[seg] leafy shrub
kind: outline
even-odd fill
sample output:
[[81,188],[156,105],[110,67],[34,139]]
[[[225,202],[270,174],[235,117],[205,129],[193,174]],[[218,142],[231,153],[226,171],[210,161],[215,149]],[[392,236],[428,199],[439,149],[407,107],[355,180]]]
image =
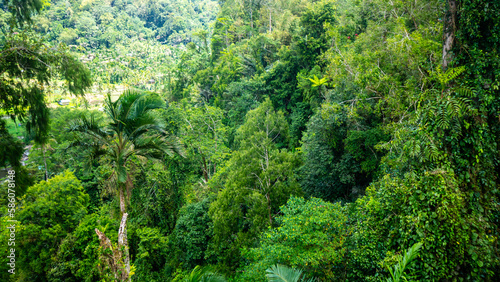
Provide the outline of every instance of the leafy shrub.
[[[417,242],[423,242],[423,247],[420,257],[410,269],[410,274],[418,280],[435,280],[450,279],[457,276],[475,279],[482,277],[491,277],[496,261],[493,248],[496,238],[486,234],[477,234],[476,227],[481,225],[481,218],[467,212],[465,193],[459,190],[456,178],[452,172],[441,169],[422,173],[422,175],[408,172],[403,179],[387,175],[370,186],[367,191],[367,196],[357,201],[354,217],[357,223],[354,232],[347,245],[352,249],[347,268],[347,275],[353,279],[379,279],[386,265],[392,265],[400,252]],[[474,270],[469,272],[469,267]]]
[[244,255],[251,263],[244,271],[242,277],[246,280],[264,281],[265,270],[276,263],[302,269],[307,273],[322,279],[335,279],[335,273],[334,266],[341,263],[346,250],[343,245],[347,234],[346,217],[339,203],[329,203],[317,198],[306,199],[292,196],[286,204],[280,208],[283,215],[277,218],[278,227],[269,230],[262,235],[259,247],[246,250]]
[[17,216],[21,225],[16,238],[16,247],[19,251],[19,263],[15,265],[22,271],[22,275],[31,281],[46,281],[45,275],[50,269],[50,263],[58,249],[61,241],[63,239],[76,228],[80,220],[86,215],[89,196],[85,193],[79,180],[70,172],[66,172],[47,181],[43,181],[29,188],[21,201]]
[[136,234],[139,239],[136,257],[135,255],[134,265],[136,269],[136,273],[131,277],[135,281],[148,281],[152,282],[159,281],[164,281],[167,279],[167,275],[165,271],[165,264],[170,256],[168,255],[169,248],[167,244],[167,237],[162,234],[159,228],[153,228],[145,227],[136,230]]
[[187,205],[182,208],[175,229],[170,237],[171,239],[172,249],[174,249],[174,256],[169,263],[173,266],[180,266],[184,269],[191,269],[199,265],[203,265],[205,261],[205,253],[207,249],[209,241],[213,235],[213,225],[208,213],[210,203],[209,199],[204,199],[203,201]]
[[100,243],[95,231],[95,227],[109,236],[110,240],[115,241],[117,236],[116,232],[107,232],[109,229],[113,231],[118,229],[118,222],[110,216],[109,206],[105,205],[98,211],[83,218],[77,228],[71,233],[67,235],[61,243],[53,260],[50,271],[48,275],[50,281],[97,281],[101,279],[99,253]]

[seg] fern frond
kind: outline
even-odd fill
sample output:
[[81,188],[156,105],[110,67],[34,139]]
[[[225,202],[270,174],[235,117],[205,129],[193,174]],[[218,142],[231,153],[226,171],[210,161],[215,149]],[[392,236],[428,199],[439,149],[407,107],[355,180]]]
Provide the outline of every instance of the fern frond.
[[450,68],[444,72],[440,69],[442,68],[437,68],[437,70],[433,72],[431,72],[431,78],[435,79],[439,82],[441,86],[441,90],[444,91],[445,88],[448,83],[456,78],[465,71],[465,66],[462,66],[454,68]]
[[454,89],[455,92],[461,96],[463,96],[471,98],[475,96],[475,92],[471,89],[467,87],[462,87]]

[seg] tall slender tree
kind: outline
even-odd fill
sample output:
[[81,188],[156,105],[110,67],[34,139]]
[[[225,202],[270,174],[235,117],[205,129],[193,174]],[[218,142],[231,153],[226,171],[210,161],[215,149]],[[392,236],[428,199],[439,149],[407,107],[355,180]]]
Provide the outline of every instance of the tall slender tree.
[[108,125],[103,127],[96,123],[95,119],[83,116],[80,120],[71,126],[69,130],[76,133],[77,144],[84,145],[90,145],[80,137],[89,136],[93,146],[99,147],[103,153],[105,159],[113,168],[113,173],[109,184],[119,198],[121,217],[121,221],[118,233],[118,247],[114,247],[104,233],[95,228],[95,231],[99,238],[103,249],[110,249],[112,253],[105,258],[107,265],[114,273],[116,278],[122,281],[130,281],[130,258],[128,248],[126,223],[127,219],[127,204],[133,184],[130,168],[132,159],[136,158],[144,160],[153,159],[161,159],[164,155],[183,154],[180,144],[176,139],[168,135],[160,121],[151,113],[155,109],[165,108],[165,103],[157,94],[135,90],[127,90],[114,103],[108,94],[105,106],[105,111],[110,121]]

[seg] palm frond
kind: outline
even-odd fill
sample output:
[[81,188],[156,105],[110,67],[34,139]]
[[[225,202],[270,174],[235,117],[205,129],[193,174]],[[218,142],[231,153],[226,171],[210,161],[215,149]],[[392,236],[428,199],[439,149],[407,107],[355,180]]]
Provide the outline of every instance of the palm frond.
[[117,109],[117,105],[118,101],[112,102],[110,93],[108,94],[106,98],[105,103],[104,111],[109,118],[114,122],[111,123],[117,123],[119,118],[118,116]]
[[133,132],[128,133],[128,138],[132,140],[138,138],[139,138],[143,135],[149,133],[149,132],[161,135],[164,135],[164,129],[160,126],[154,123],[143,123],[145,124],[141,124],[134,128]]
[[291,268],[286,266],[277,264],[277,265],[272,266],[268,269],[266,271],[266,276],[270,282],[298,282],[302,274],[302,270],[298,269]]
[[124,120],[133,120],[138,118],[144,114],[151,110],[165,107],[165,103],[157,94],[134,89],[130,89],[125,91],[118,100],[118,107],[120,111],[120,117]]
[[84,114],[75,122],[70,124],[69,128],[66,130],[69,132],[82,133],[103,144],[107,144],[109,140],[107,140],[111,133],[105,129],[98,124],[96,120],[94,115],[91,115],[88,119]]
[[149,156],[154,157],[158,153],[163,153],[172,156],[176,154],[184,156],[184,152],[182,147],[182,143],[176,138],[172,137],[168,138],[164,136],[153,135],[155,136],[142,136],[144,137],[134,139],[133,142],[136,155]]
[[213,271],[211,267],[203,267],[197,266],[185,277],[181,278],[181,276],[177,276],[173,281],[186,282],[224,282],[227,280],[222,276]]
[[123,93],[116,102],[111,102],[109,97],[106,106],[108,114],[113,121],[110,125],[117,132],[123,132],[128,135],[132,133],[137,128],[143,125],[150,124],[154,124],[158,125],[161,123],[150,114],[151,110],[157,109],[165,107],[165,102],[156,94],[133,89],[132,90],[128,90]]
[[451,81],[452,81],[462,74],[465,70],[465,66],[459,66],[461,67],[451,68],[447,69],[445,73],[441,68],[437,68],[435,72],[431,72],[431,77],[435,78],[441,85],[442,90],[444,90],[447,84]]

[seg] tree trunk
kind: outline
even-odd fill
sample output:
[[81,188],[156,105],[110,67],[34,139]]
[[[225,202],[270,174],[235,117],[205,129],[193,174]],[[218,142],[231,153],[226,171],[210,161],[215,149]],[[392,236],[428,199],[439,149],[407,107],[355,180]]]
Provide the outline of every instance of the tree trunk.
[[120,206],[120,210],[122,215],[126,212],[126,207],[125,209],[126,203],[125,194],[124,196],[125,191],[123,190],[126,188],[122,186],[124,185],[120,185],[121,187],[119,189]]
[[271,10],[269,7],[269,33],[273,32],[272,31],[272,17]]
[[443,63],[442,67],[445,72],[453,58],[452,49],[454,46],[456,28],[457,18],[457,0],[447,0],[447,5],[448,5],[446,13],[444,18],[443,37],[443,50],[442,57]]
[[125,193],[126,185],[121,185],[120,192],[120,208],[122,215],[122,217],[118,233],[118,246],[123,249],[123,263],[124,267],[122,276],[123,280],[120,281],[130,281],[129,272],[130,274],[130,259],[128,247],[127,231],[126,227],[126,223],[128,215],[126,212],[126,202]]
[[272,220],[271,205],[269,194],[268,193],[264,196],[266,196],[268,207],[268,217],[270,226],[272,226]]
[[45,155],[46,147],[45,145],[42,145],[42,151],[44,163],[45,173],[45,181],[49,180],[48,179],[48,171],[46,159]]
[[206,182],[208,182],[209,178],[208,177],[208,170],[206,162],[206,160],[205,156],[202,156],[203,170],[203,175]]
[[120,249],[123,249],[123,264],[122,281],[130,281],[130,257],[128,244],[126,223],[128,215],[127,213],[122,214],[122,218],[119,229],[118,236],[118,245]]
[[110,269],[113,273],[115,278],[121,281],[130,281],[130,260],[127,237],[126,223],[128,215],[127,213],[124,213],[120,224],[118,238],[118,248],[114,248],[109,238],[103,233],[96,228],[95,231],[100,241],[100,244],[103,250],[110,249],[111,253],[102,256],[103,261]]
[[110,249],[112,254],[103,255],[103,261],[111,270],[114,274],[114,277],[120,281],[130,281],[130,257],[128,244],[126,223],[127,221],[128,215],[126,211],[125,185],[119,184],[119,189],[120,209],[122,216],[118,232],[118,247],[114,249],[108,237],[96,228],[95,231],[100,240],[100,244],[103,250]]

